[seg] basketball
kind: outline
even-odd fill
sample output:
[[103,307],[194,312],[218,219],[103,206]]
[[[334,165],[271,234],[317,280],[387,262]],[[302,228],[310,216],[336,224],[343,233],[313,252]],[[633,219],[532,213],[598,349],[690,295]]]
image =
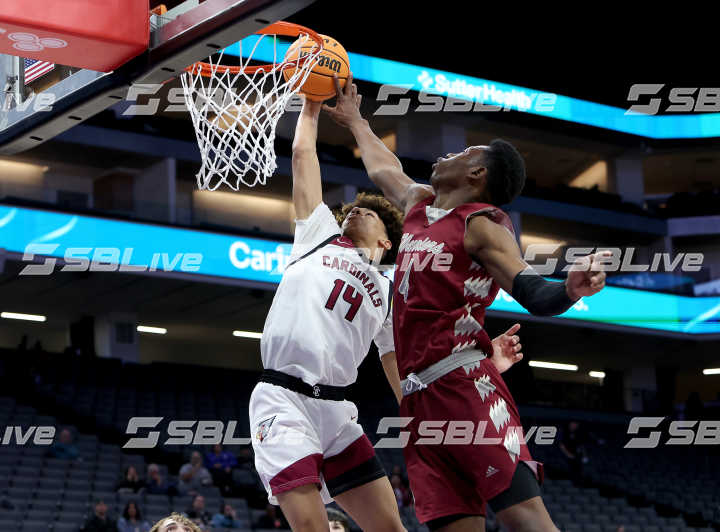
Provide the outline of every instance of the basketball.
[[[323,101],[333,97],[336,92],[332,75],[337,74],[341,88],[345,86],[350,69],[348,56],[343,46],[337,40],[325,35],[320,35],[323,39],[323,50],[318,61],[299,90],[309,99],[315,101]],[[290,46],[285,56],[285,61],[293,61],[297,59],[299,53],[301,57],[310,52],[317,46],[313,40],[300,38]],[[295,69],[290,68],[283,71],[286,80],[290,79]]]

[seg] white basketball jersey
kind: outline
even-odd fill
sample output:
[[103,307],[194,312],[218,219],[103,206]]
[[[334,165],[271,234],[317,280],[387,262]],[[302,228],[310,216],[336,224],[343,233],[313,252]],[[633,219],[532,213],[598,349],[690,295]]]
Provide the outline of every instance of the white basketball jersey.
[[263,368],[280,371],[300,378],[307,383],[347,386],[357,379],[357,369],[369,350],[371,340],[376,339],[381,355],[393,350],[390,306],[391,282],[362,256],[349,238],[341,236],[341,230],[333,214],[325,204],[321,202],[306,220],[296,220],[295,238],[289,265],[284,273],[265,322],[261,344]]

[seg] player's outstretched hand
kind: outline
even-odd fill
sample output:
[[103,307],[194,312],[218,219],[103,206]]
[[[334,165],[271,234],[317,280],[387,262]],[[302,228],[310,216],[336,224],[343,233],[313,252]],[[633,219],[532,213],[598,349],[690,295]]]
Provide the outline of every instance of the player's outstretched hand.
[[299,94],[303,101],[303,105],[302,112],[305,114],[316,117],[319,116],[322,106],[321,102],[317,102],[309,99],[304,96],[301,92]]
[[322,109],[327,112],[335,122],[342,126],[350,128],[355,123],[362,121],[362,116],[360,112],[360,107],[362,96],[358,94],[357,87],[353,82],[353,76],[350,72],[344,88],[340,88],[340,83],[337,75],[334,75],[334,81],[336,89],[336,103],[334,107],[324,104]]
[[519,336],[515,334],[521,326],[519,323],[516,323],[504,333],[492,340],[493,351],[493,355],[490,360],[497,368],[499,373],[502,373],[511,367],[516,363],[522,360],[523,356],[521,351],[522,347],[520,341]]
[[608,258],[612,255],[610,251],[602,251],[597,253],[579,258],[571,267],[566,282],[566,288],[569,298],[574,301],[584,297],[593,295],[600,291],[605,286],[606,274],[604,268],[603,260]]

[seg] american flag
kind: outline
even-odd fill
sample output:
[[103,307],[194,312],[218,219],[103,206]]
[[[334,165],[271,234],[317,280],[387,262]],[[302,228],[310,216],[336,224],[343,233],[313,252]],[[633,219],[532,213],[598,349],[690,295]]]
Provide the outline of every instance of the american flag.
[[24,58],[24,80],[25,86],[39,77],[46,74],[54,69],[54,64],[49,62]]

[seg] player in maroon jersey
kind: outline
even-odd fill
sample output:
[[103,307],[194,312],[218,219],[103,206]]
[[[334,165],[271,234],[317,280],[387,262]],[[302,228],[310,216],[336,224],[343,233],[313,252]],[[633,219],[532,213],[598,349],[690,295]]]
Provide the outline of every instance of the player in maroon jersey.
[[[501,287],[534,315],[555,315],[563,313],[582,297],[593,295],[603,288],[605,281],[601,260],[606,254],[591,255],[578,261],[563,284],[546,281],[523,261],[508,215],[495,205],[507,204],[520,194],[526,177],[523,159],[512,145],[500,139],[439,158],[433,166],[430,186],[419,185],[405,174],[398,158],[377,138],[359,112],[360,97],[351,78],[343,91],[338,86],[336,107],[323,106],[338,123],[351,129],[369,176],[391,202],[405,211],[404,233],[397,256],[393,316],[398,369],[404,385],[400,414],[412,418],[410,444],[403,449],[419,520],[434,530],[457,532],[484,530],[485,503],[489,503],[504,526],[512,531],[557,531],[540,497],[543,465],[533,461],[524,442],[518,410],[497,368],[490,361],[493,351],[484,323],[485,311]],[[468,428],[467,422],[477,423],[490,443],[473,438],[455,445],[415,445],[422,422],[434,422]]]

